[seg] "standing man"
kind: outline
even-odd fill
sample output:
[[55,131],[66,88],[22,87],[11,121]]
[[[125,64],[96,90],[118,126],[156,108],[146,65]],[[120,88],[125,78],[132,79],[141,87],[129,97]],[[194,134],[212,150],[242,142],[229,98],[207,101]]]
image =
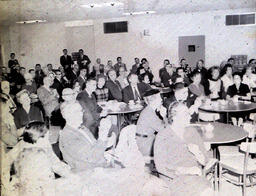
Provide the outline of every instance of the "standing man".
[[77,63],[79,66],[80,71],[82,68],[88,69],[87,70],[87,77],[89,73],[89,65],[91,62],[91,61],[87,55],[84,55],[84,53],[83,49],[80,49],[79,51],[79,55],[77,59]]
[[8,67],[10,68],[11,72],[15,69],[16,65],[19,65],[19,63],[17,59],[15,59],[15,53],[11,53],[10,56],[10,60],[8,62]]
[[116,70],[118,77],[119,75],[119,71],[120,67],[124,67],[125,71],[127,71],[126,64],[122,63],[122,57],[117,57],[117,62],[114,66],[115,71]]
[[63,54],[60,58],[60,63],[63,67],[66,73],[70,71],[71,71],[71,66],[73,63],[72,59],[70,55],[68,55],[68,51],[67,49],[63,49]]

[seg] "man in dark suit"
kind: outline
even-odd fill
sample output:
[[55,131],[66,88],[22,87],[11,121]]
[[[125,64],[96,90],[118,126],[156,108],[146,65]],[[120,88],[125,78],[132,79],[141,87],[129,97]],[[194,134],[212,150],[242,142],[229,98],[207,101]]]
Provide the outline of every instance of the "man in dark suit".
[[66,73],[70,71],[71,71],[71,66],[73,63],[71,56],[66,53],[68,53],[67,49],[63,49],[63,54],[60,58],[60,63],[63,67]]
[[84,112],[83,125],[85,125],[92,133],[95,137],[96,139],[98,136],[98,128],[101,116],[105,116],[105,114],[104,113],[100,113],[102,112],[102,108],[98,105],[97,104],[95,95],[93,93],[96,89],[96,81],[94,80],[88,80],[86,86],[86,88],[82,92],[77,95],[77,99],[83,108]]
[[38,88],[42,85],[43,85],[43,79],[46,75],[45,74],[41,68],[41,65],[40,64],[36,64],[35,67],[35,81],[37,85],[37,89]]
[[79,76],[79,68],[78,64],[74,64],[73,68],[72,69],[69,73],[66,74],[67,79],[70,81],[71,87],[73,86],[75,81],[76,81],[78,76]]
[[109,100],[113,100],[122,101],[122,92],[120,83],[116,80],[117,76],[116,72],[113,68],[112,70],[108,71],[108,77],[109,77],[108,81],[107,81],[105,86],[108,88],[109,92]]
[[87,55],[84,55],[84,53],[83,49],[80,49],[79,51],[79,55],[77,59],[77,64],[79,65],[79,69],[85,68],[87,71],[87,77],[89,73],[89,65],[91,62],[91,61]]
[[79,83],[81,91],[82,90],[85,88],[87,78],[86,77],[86,72],[87,74],[86,69],[81,69],[80,71],[80,75],[78,77],[76,81]]
[[132,73],[130,73],[128,77],[129,85],[123,89],[123,101],[127,103],[132,100],[134,101],[138,101],[143,100],[144,93],[148,90],[150,89],[150,87],[144,83],[139,83],[138,76],[136,74]]
[[64,88],[65,88],[63,79],[62,78],[61,72],[60,70],[56,70],[55,72],[56,76],[55,75],[54,81],[51,87],[51,88],[56,89],[59,95],[59,101],[63,101],[62,96],[62,92]]

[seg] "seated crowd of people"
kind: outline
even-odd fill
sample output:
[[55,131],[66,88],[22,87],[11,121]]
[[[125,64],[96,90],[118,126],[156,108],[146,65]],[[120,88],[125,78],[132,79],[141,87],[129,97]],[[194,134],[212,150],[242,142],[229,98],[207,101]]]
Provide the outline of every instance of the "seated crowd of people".
[[[27,195],[39,195],[43,193],[47,195],[120,195],[124,192],[128,195],[212,195],[213,191],[210,184],[202,175],[202,170],[208,163],[210,159],[201,137],[193,131],[187,131],[187,126],[192,122],[198,121],[198,109],[202,103],[211,100],[225,99],[229,101],[246,100],[252,100],[252,95],[256,90],[256,59],[251,59],[243,72],[238,72],[234,67],[234,59],[230,58],[224,66],[213,66],[207,69],[203,60],[199,60],[195,67],[187,64],[185,59],[181,59],[179,66],[175,66],[166,58],[159,72],[160,81],[156,82],[155,77],[146,58],[135,58],[130,70],[122,61],[122,57],[117,57],[115,65],[110,59],[105,66],[98,57],[94,65],[86,54],[80,48],[78,58],[74,61],[65,48],[60,59],[60,66],[56,70],[50,63],[43,69],[40,64],[36,64],[34,69],[28,69],[20,66],[15,54],[11,53],[8,67],[1,67],[1,151],[5,163],[2,172],[1,186],[4,195],[17,193]],[[106,101],[123,102],[127,104],[144,103],[143,111],[124,115],[122,122],[122,132],[118,130],[115,116],[109,115],[100,105]],[[241,126],[244,119],[248,118],[248,113],[244,112],[237,114],[230,114],[233,125]],[[49,142],[49,133],[52,127],[60,127],[59,140],[54,145]],[[159,178],[151,174],[155,170],[165,178]],[[159,89],[169,89],[168,93],[161,93]],[[161,156],[167,159],[154,159]],[[148,160],[153,157],[154,163]],[[192,187],[199,185],[196,190]]]

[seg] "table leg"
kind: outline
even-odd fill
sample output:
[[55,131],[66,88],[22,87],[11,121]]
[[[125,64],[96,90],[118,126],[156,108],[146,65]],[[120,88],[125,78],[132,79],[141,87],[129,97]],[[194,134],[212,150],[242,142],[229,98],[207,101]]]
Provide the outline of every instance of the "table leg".
[[229,115],[227,111],[226,116],[227,120],[227,124],[229,124]]

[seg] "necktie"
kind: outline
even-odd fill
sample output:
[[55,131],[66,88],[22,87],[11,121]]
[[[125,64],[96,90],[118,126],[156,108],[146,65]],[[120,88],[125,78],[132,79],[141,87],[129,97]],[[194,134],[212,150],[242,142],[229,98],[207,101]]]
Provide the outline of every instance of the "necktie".
[[136,101],[140,99],[139,93],[138,92],[134,86],[134,101]]

